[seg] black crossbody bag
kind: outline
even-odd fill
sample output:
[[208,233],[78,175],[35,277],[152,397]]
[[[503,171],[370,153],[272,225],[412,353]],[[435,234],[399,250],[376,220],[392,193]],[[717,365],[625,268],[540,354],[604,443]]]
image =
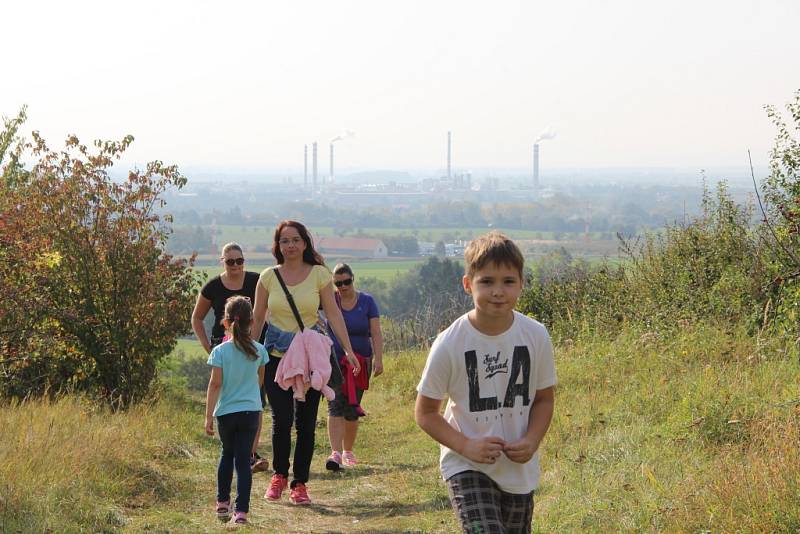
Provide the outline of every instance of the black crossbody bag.
[[[330,357],[331,375],[327,385],[335,390],[343,385],[344,379],[340,366],[335,355],[335,350],[331,347]],[[273,271],[284,292],[301,332],[305,329],[302,319],[293,298],[278,269],[274,269]]]

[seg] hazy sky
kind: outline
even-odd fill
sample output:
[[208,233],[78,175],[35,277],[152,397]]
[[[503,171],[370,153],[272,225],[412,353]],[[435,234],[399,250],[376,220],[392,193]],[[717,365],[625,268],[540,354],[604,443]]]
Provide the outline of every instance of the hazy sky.
[[690,168],[743,167],[750,147],[757,165],[765,164],[775,131],[761,108],[767,102],[782,106],[800,86],[800,0],[717,1],[583,0],[524,1],[372,0],[240,2],[198,1],[73,2],[7,1],[0,10],[3,65],[0,81],[0,115],[13,116],[23,103],[29,106],[28,130],[39,129],[55,147],[71,132],[85,141],[134,134],[133,160],[159,159],[184,166],[224,169],[288,169],[302,174],[304,143],[320,142],[320,172],[327,169],[328,141],[348,128],[356,135],[337,144],[337,168],[342,170],[399,169],[441,169],[445,167],[446,131],[453,131],[453,164],[456,169],[501,169],[530,167],[532,140],[549,125],[558,133],[556,139],[542,142],[542,167],[670,166]]

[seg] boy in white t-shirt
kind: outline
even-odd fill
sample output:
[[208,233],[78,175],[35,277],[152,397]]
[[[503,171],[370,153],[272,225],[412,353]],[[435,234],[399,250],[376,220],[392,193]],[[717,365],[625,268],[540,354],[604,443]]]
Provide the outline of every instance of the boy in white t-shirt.
[[[451,501],[464,533],[530,533],[533,510],[533,492],[539,481],[538,448],[549,426],[553,412],[556,378],[551,340],[544,325],[513,310],[522,289],[523,256],[517,246],[503,234],[493,232],[472,240],[465,252],[464,290],[473,297],[474,308],[437,336],[432,346],[419,384],[415,410],[416,423],[441,445],[440,466],[449,491]],[[448,399],[444,415],[440,413],[441,402]]]

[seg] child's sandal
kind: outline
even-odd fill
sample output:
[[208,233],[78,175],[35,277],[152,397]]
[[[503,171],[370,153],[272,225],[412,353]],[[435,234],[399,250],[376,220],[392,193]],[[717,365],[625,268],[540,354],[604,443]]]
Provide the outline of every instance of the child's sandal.
[[234,526],[244,525],[248,524],[246,513],[242,512],[235,512],[230,522]]
[[226,501],[221,502],[219,500],[216,504],[216,513],[219,518],[226,518],[230,516],[230,500]]

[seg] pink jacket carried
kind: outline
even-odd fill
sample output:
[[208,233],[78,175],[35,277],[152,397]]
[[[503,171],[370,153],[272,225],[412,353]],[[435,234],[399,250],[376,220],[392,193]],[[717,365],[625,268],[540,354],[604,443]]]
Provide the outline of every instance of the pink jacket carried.
[[293,389],[293,397],[298,400],[305,401],[305,393],[310,386],[319,391],[330,401],[334,399],[335,393],[327,384],[331,376],[330,353],[332,342],[328,337],[312,329],[307,328],[300,332],[296,333],[286,352],[280,360],[276,373],[275,381],[283,390]]

